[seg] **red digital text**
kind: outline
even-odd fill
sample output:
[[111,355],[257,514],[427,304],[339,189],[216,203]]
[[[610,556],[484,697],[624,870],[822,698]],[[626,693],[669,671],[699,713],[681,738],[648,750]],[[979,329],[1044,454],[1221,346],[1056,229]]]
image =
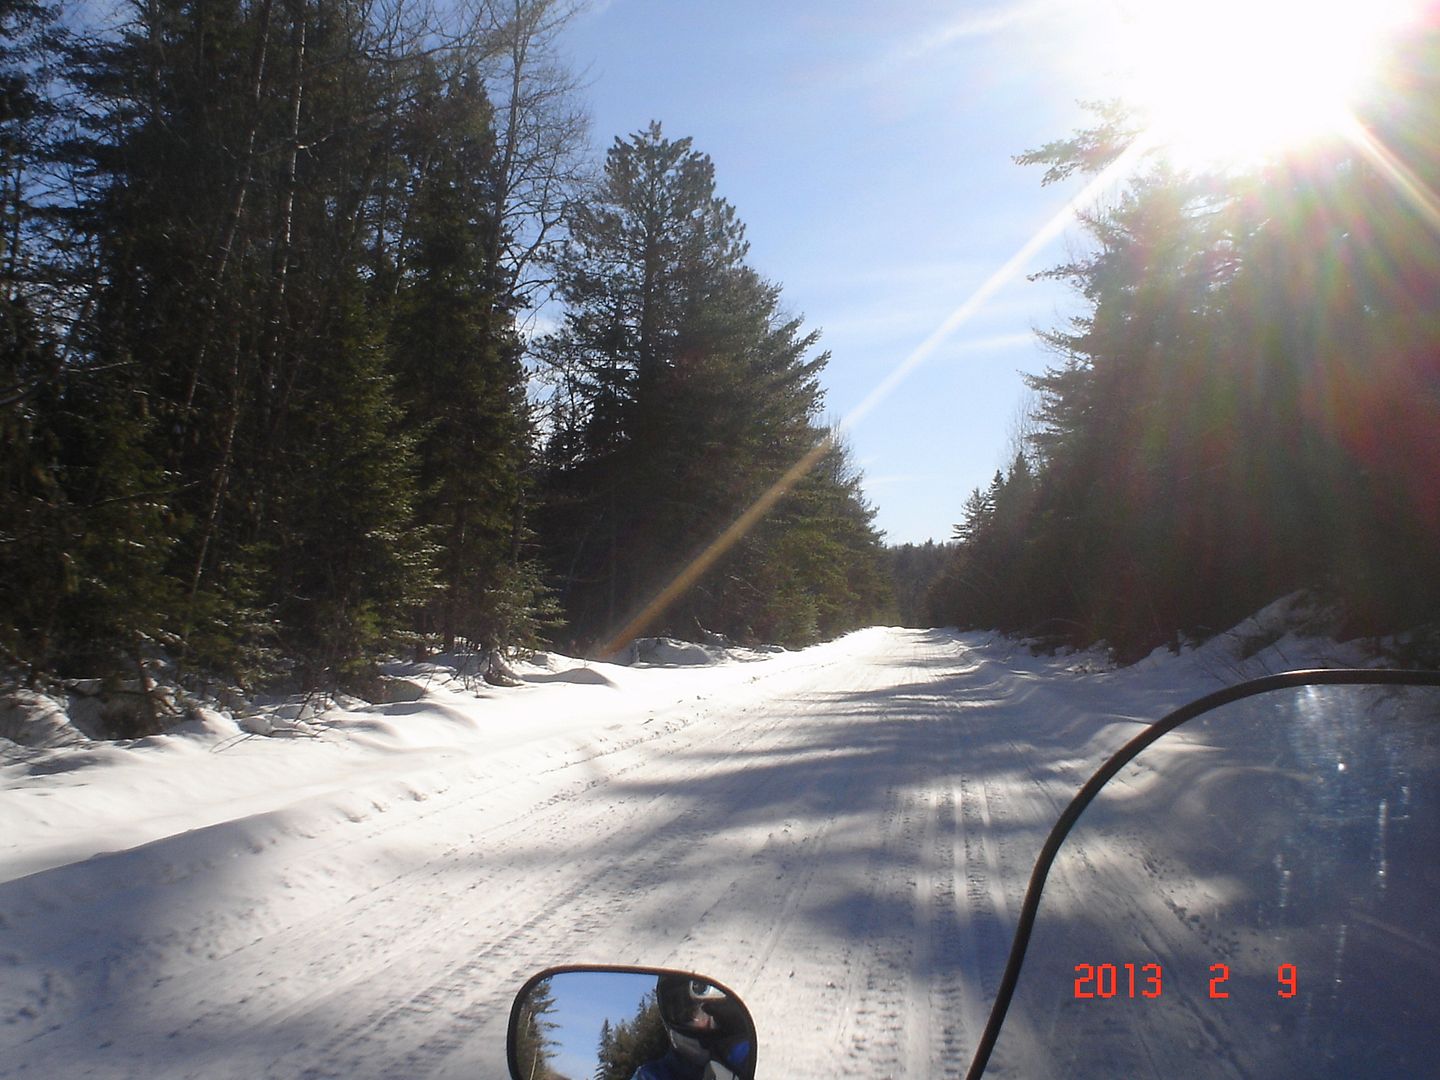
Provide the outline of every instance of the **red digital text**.
[[[1156,999],[1163,995],[1167,986],[1167,975],[1162,965],[1153,962],[1145,963],[1124,962],[1120,963],[1079,963],[1074,965],[1074,998],[1079,999]],[[1224,963],[1211,964],[1208,973],[1208,997],[1213,1000],[1229,1000],[1232,995],[1230,966]],[[1300,980],[1298,968],[1293,963],[1282,963],[1276,968],[1275,995],[1284,999],[1295,998],[1299,992]]]

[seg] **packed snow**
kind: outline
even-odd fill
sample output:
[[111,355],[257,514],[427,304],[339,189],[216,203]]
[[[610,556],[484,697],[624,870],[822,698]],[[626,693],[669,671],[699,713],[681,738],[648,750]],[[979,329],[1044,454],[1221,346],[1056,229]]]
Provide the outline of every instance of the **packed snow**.
[[[1356,658],[1258,623],[1214,642],[1115,670],[1098,654],[1036,655],[1008,638],[874,627],[800,652],[743,652],[714,645],[658,644],[621,666],[543,654],[514,666],[518,687],[486,686],[442,663],[391,666],[389,704],[281,705],[241,719],[210,710],[177,731],[122,744],[90,740],[31,702],[52,737],[27,746],[0,738],[0,1077],[503,1077],[510,998],[529,973],[548,965],[587,962],[678,967],[707,973],[741,993],[758,1025],[760,1077],[962,1075],[996,987],[1030,867],[1050,824],[1092,769],[1150,719],[1242,676]],[[1019,1044],[1002,1042],[997,1074],[1027,1076],[1044,1056],[1046,1022],[1017,1003]],[[1126,896],[1132,926],[1188,921],[1204,906],[1171,881],[1152,898]],[[1059,904],[1076,904],[1077,871],[1060,869]],[[1148,940],[1156,952],[1179,945],[1158,928]],[[1144,1011],[1134,1008],[1120,1026],[1129,1040]],[[1091,870],[1109,848],[1081,845]],[[1144,802],[1143,774],[1126,791]],[[1064,976],[1083,957],[1060,955]]]

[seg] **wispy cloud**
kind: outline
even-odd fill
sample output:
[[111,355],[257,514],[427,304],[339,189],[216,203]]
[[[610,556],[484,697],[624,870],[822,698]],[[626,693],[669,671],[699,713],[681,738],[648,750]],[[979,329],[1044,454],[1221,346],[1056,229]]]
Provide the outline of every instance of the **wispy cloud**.
[[997,35],[1025,25],[1045,22],[1062,9],[1072,5],[1073,0],[1020,0],[1014,3],[994,6],[964,15],[916,35],[892,52],[887,59],[891,63],[911,62],[944,50],[957,43]]
[[1002,32],[1023,24],[1041,21],[1066,4],[1066,0],[1026,0],[1021,2],[966,14],[951,22],[935,35],[936,41],[941,44],[963,39],[987,36]]

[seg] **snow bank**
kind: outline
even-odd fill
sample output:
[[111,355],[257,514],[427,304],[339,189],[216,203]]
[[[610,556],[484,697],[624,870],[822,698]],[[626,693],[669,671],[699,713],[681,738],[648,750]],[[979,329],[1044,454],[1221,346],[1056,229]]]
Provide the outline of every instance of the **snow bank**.
[[701,645],[662,637],[652,638],[637,638],[623,650],[611,658],[612,662],[626,665],[677,666],[708,666],[721,661],[725,655],[724,647]]
[[91,740],[73,724],[64,705],[53,698],[29,690],[15,690],[0,699],[0,738],[26,747],[47,748],[85,745]]

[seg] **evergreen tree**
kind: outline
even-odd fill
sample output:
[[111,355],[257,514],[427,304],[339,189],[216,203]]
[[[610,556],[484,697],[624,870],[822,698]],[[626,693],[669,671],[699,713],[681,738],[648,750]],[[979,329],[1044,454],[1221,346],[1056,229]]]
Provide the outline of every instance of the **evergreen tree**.
[[[143,449],[170,476],[167,570],[185,594],[173,618],[189,660],[245,674],[247,649],[235,647],[239,638],[258,650],[277,597],[237,594],[231,583],[264,580],[263,550],[277,542],[261,525],[269,513],[270,476],[262,459],[278,441],[273,416],[264,409],[290,387],[276,368],[286,349],[277,265],[287,262],[276,237],[294,235],[293,219],[280,223],[286,145],[295,141],[277,74],[289,69],[293,91],[302,77],[307,9],[301,5],[163,2],[136,6],[117,33],[81,37],[71,52],[67,71],[85,105],[75,136],[64,149],[64,163],[81,182],[71,221],[76,234],[93,237],[98,262],[85,345],[100,368],[126,370],[153,417]],[[237,625],[242,609],[255,615],[252,625]]]
[[664,1057],[671,1047],[668,1039],[653,992],[641,999],[634,1015],[611,1024],[607,1021],[602,1028],[597,1054],[599,1062],[594,1075],[595,1080],[629,1080],[640,1066]]
[[[151,651],[172,643],[166,631],[175,610],[175,594],[163,572],[168,553],[166,499],[172,483],[146,445],[155,420],[143,380],[128,356],[66,364],[64,354],[79,332],[66,322],[74,317],[84,282],[69,276],[68,253],[50,250],[56,209],[44,188],[59,147],[50,126],[59,114],[48,87],[72,42],[55,27],[55,11],[40,3],[0,3],[0,157],[3,173],[4,223],[0,235],[0,444],[4,450],[0,487],[0,645],[31,672],[99,675],[144,680],[139,667]],[[152,707],[140,722],[151,729],[156,722]]]
[[895,600],[895,614],[900,625],[913,628],[927,628],[939,625],[944,621],[931,597],[932,590],[951,562],[953,545],[928,540],[923,544],[909,543],[888,547],[887,555]]
[[272,484],[275,545],[267,547],[282,655],[298,662],[300,679],[305,686],[364,686],[374,655],[405,641],[416,602],[432,582],[430,551],[413,525],[414,456],[412,443],[402,425],[380,332],[360,314],[342,307],[326,340],[331,352],[316,355],[330,378],[309,388],[293,423],[291,450],[283,460],[285,481]]
[[477,73],[462,65],[449,73],[427,63],[405,142],[413,182],[390,342],[408,423],[418,435],[419,485],[418,517],[436,546],[440,592],[424,611],[424,623],[450,651],[459,639],[490,649],[533,642],[540,616],[539,573],[523,552],[527,536],[522,517],[530,449],[520,342],[514,324],[514,299],[506,295],[498,267],[496,212],[497,163],[490,108]]
[[545,980],[532,988],[527,996],[516,1030],[516,1039],[514,1048],[515,1060],[520,1064],[525,1076],[534,1080],[561,1080],[551,1064],[556,1043],[552,1033],[558,1024],[550,1018],[557,1006],[549,982]]
[[[1440,324],[1428,299],[1440,278],[1440,240],[1409,176],[1435,175],[1434,142],[1418,134],[1437,114],[1436,77],[1418,57],[1435,55],[1434,28],[1403,44],[1404,61],[1367,116],[1379,152],[1348,142],[1263,164],[1247,174],[1184,175],[1156,160],[1131,179],[1121,197],[1085,219],[1094,249],[1054,274],[1073,282],[1090,306],[1069,328],[1045,334],[1061,362],[1031,381],[1041,397],[1032,468],[971,497],[942,599],[961,624],[1050,633],[1085,642],[1105,638],[1123,655],[1137,655],[1160,643],[1221,630],[1277,596],[1305,586],[1344,598],[1358,629],[1391,630],[1433,621],[1440,606],[1433,539],[1440,521],[1432,480],[1440,464],[1431,418],[1440,413]],[[1047,180],[1104,167],[1134,135],[1123,114],[1110,109],[1099,126],[1020,159],[1049,166]]]
[[[546,527],[567,613],[582,639],[593,640],[617,628],[674,577],[776,479],[825,436],[813,423],[821,401],[816,378],[827,357],[811,353],[818,336],[780,310],[779,290],[746,265],[747,246],[733,207],[715,194],[713,163],[686,139],[668,140],[654,124],[627,140],[617,139],[607,157],[604,181],[593,203],[578,209],[557,275],[567,308],[564,328],[546,343],[546,357],[566,378],[547,449],[550,472]],[[657,628],[691,635],[702,619],[721,632],[743,633],[752,627],[745,615],[722,597],[732,593],[721,568],[671,604]],[[786,563],[774,524],[750,538],[744,564]],[[800,613],[791,639],[812,638],[822,621]],[[878,538],[871,533],[864,559],[878,558]],[[764,535],[772,538],[762,559],[755,554]]]
[[34,84],[33,71],[45,61],[45,34],[55,18],[42,4],[16,0],[0,0],[0,523],[0,640],[6,661],[32,662],[51,653],[52,601],[36,588],[37,579],[49,583],[55,596],[64,568],[54,536],[63,514],[54,457],[54,435],[45,430],[49,403],[44,397],[57,391],[60,369],[58,345],[44,329],[31,304],[38,284],[25,270],[34,252],[27,251],[34,215],[29,196],[30,180],[41,156],[39,122],[51,113]]
[[876,621],[892,612],[894,597],[893,585],[886,572],[881,537],[873,525],[874,512],[860,491],[860,474],[852,463],[849,447],[832,433],[816,431],[817,441],[824,440],[826,450],[814,466],[699,587],[696,599],[704,625],[721,627],[740,638],[800,647]]
[[[42,0],[0,0],[0,155],[4,168],[0,308],[1,570],[0,647],[36,670],[76,670],[101,658],[132,668],[139,653],[161,647],[191,670],[244,680],[291,671],[310,681],[362,678],[374,653],[411,638],[410,630],[498,646],[535,637],[543,596],[524,513],[530,439],[511,284],[529,259],[502,226],[551,211],[575,130],[534,126],[556,108],[513,96],[559,88],[553,71],[532,68],[525,45],[558,25],[548,0],[518,6],[501,27],[458,26],[441,48],[409,9],[382,13],[359,0],[127,0],[103,26],[77,15],[61,34]],[[516,67],[503,154],[498,156],[482,74],[468,59],[508,49]],[[531,222],[530,244],[551,229]]]
[[6,411],[6,439],[17,444],[18,453],[6,456],[2,474],[8,515],[0,541],[0,631],[7,654],[35,673],[135,678],[140,664],[152,651],[175,644],[169,631],[178,603],[177,592],[165,574],[168,484],[142,445],[150,424],[143,395],[133,391],[124,371],[106,373],[78,372],[44,383],[17,408]]

